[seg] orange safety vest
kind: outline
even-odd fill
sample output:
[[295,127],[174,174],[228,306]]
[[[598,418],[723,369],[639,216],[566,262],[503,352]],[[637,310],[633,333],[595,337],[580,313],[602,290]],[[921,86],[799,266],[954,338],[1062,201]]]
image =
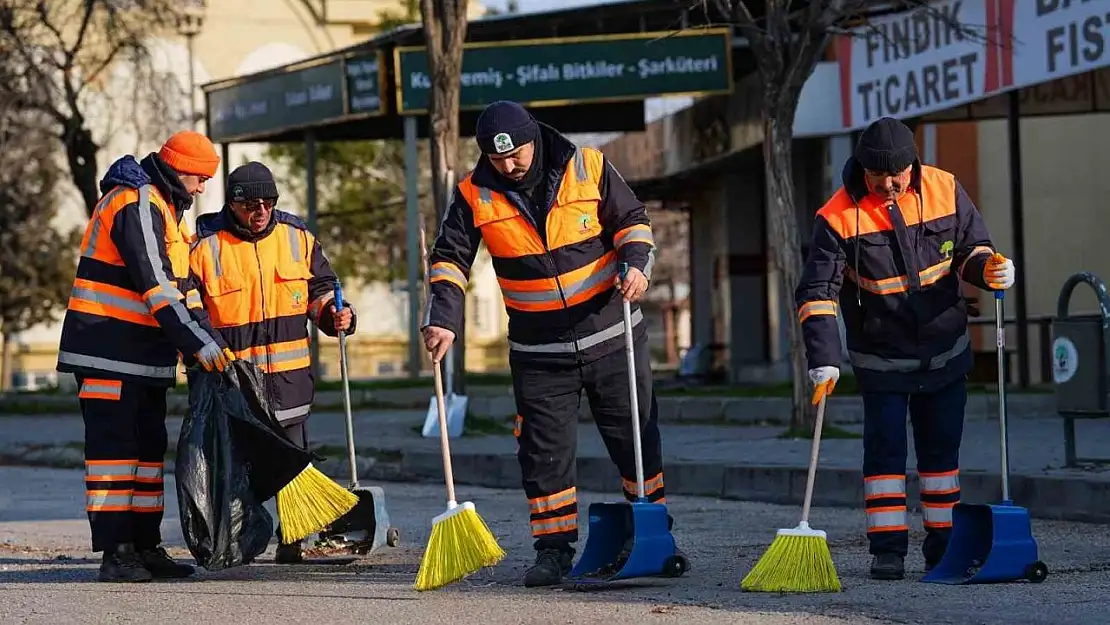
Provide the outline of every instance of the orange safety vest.
[[274,395],[271,399],[280,422],[307,416],[313,397],[309,337],[306,322],[308,318],[319,320],[319,313],[332,298],[331,293],[310,301],[309,282],[312,278],[311,257],[315,239],[311,232],[279,220],[268,235],[256,241],[245,241],[224,228],[197,238],[190,255],[191,269],[200,288],[198,294],[214,328],[218,331],[238,358],[252,362],[266,374]]
[[[177,374],[178,352],[161,330],[153,313],[180,300],[179,284],[189,276],[189,246],[178,224],[177,216],[155,187],[148,185],[138,189],[118,185],[105,195],[96,206],[82,238],[78,267],[63,326],[58,363],[58,370],[79,373],[98,373],[172,384]],[[159,243],[165,246],[175,284],[161,284],[144,292],[139,292],[111,235],[116,217],[123,208],[136,202],[140,204],[138,213],[140,221],[150,214],[150,203],[158,209],[165,224],[162,241],[146,243],[145,255],[157,262],[160,250],[150,248]],[[158,274],[163,268],[155,267],[150,270]]]

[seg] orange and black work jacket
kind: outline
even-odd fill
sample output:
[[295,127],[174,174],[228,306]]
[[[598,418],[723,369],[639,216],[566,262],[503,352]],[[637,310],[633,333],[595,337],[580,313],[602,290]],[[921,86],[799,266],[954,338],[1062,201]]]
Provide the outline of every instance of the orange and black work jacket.
[[[458,184],[430,255],[431,293],[423,326],[438,326],[459,334],[471,264],[482,240],[490,253],[509,318],[508,335],[511,361],[589,362],[623,346],[622,297],[613,285],[621,261],[651,277],[654,243],[645,207],[599,151],[577,146],[546,125],[540,124],[543,176],[530,199],[505,188],[502,177],[485,158]],[[637,341],[647,334],[641,310],[634,303],[632,317]],[[537,226],[533,201],[546,202],[545,219]]]
[[965,375],[972,365],[966,305],[960,290],[960,279],[988,291],[982,271],[994,248],[976,207],[951,173],[914,163],[910,187],[895,204],[868,192],[860,165],[851,157],[843,172],[844,186],[817,212],[811,249],[795,296],[810,368],[841,365],[841,346],[836,318],[838,307],[843,317],[850,362],[863,391],[911,393],[933,391]]
[[90,377],[129,380],[156,386],[173,386],[178,370],[178,352],[190,358],[205,345],[217,340],[203,310],[188,309],[182,283],[188,278],[189,254],[187,238],[180,228],[180,219],[193,201],[173,171],[154,153],[139,163],[129,155],[114,162],[99,187],[103,195],[92,215],[82,239],[76,277],[62,326],[57,370]]
[[[300,218],[276,209],[267,228],[255,234],[239,225],[227,205],[222,211],[197,217],[197,236],[190,255],[191,283],[198,306],[203,305],[224,342],[238,358],[252,362],[264,372],[269,400],[283,425],[292,425],[308,418],[314,395],[314,378],[312,374],[307,320],[311,320],[328,336],[337,336],[329,306],[334,299],[335,275],[318,242]],[[354,332],[354,322],[346,334]]]

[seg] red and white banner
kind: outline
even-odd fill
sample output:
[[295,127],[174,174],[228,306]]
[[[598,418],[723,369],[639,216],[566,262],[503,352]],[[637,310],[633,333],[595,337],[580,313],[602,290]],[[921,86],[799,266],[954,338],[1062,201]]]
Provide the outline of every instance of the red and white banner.
[[836,40],[839,102],[829,103],[828,75],[824,66],[812,78],[823,87],[804,90],[795,129],[798,136],[834,135],[864,127],[882,116],[905,118],[937,112],[992,96],[1000,92],[1031,86],[1110,65],[1110,0],[943,0],[931,3],[931,7],[885,17]]

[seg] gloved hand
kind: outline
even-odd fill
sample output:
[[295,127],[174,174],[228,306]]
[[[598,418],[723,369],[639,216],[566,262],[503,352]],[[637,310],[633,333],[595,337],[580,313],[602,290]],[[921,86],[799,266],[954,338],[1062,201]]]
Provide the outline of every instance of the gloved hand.
[[1014,265],[1011,260],[998,253],[994,253],[984,266],[984,281],[991,289],[998,290],[1003,290],[1011,288],[1015,282],[1016,270]]
[[209,342],[194,355],[198,361],[206,371],[211,371],[215,369],[221,372],[225,370],[228,364],[236,359],[233,353],[227,348],[221,348],[214,342]]
[[815,388],[812,400],[814,405],[818,404],[822,398],[831,394],[839,378],[840,373],[838,367],[828,366],[823,366],[808,370],[809,377]]

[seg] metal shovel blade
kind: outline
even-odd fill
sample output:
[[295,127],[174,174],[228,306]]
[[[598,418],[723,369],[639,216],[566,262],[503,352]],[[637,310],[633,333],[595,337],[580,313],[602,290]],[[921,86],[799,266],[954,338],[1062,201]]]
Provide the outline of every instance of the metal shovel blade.
[[[464,395],[458,395],[452,392],[445,397],[447,430],[449,438],[458,438],[463,434],[468,405],[468,397]],[[426,438],[439,438],[439,422],[436,398],[434,396],[430,398],[430,402],[424,425],[422,429],[422,436]]]
[[926,582],[949,584],[965,584],[1006,582],[1027,578],[1030,574],[1030,567],[1037,563],[1038,551],[1036,543],[1032,536],[1030,518],[1025,508],[1006,503],[1000,504],[961,504],[953,507],[953,531],[946,551],[940,562],[922,578]]
[[389,516],[386,509],[384,488],[372,486],[354,488],[351,492],[358,496],[358,503],[346,514],[335,521],[319,535],[321,542],[331,547],[344,548],[357,555],[364,555],[375,551],[385,545],[396,547],[399,541],[399,531],[391,526]]
[[664,574],[669,560],[676,554],[676,544],[670,532],[666,505],[643,502],[626,503],[595,503],[589,507],[589,534],[581,557],[569,575],[576,583],[602,582],[641,577],[658,576]]

